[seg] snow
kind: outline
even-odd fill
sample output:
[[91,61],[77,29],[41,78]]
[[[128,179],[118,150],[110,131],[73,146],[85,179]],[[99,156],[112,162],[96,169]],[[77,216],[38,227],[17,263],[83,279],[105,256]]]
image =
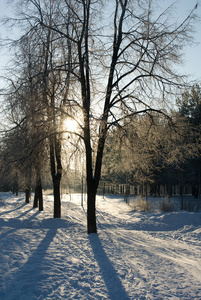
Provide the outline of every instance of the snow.
[[9,193],[0,193],[0,300],[65,299],[112,299],[116,300],[131,299],[201,299],[201,213],[179,212],[162,213],[156,210],[152,212],[143,212],[135,211],[125,203],[121,197],[97,197],[97,214],[98,234],[86,234],[86,203],[81,207],[81,195],[62,195],[62,219],[53,219],[53,208],[52,195],[44,195],[44,212],[32,208],[32,203],[26,205],[23,193],[17,197]]

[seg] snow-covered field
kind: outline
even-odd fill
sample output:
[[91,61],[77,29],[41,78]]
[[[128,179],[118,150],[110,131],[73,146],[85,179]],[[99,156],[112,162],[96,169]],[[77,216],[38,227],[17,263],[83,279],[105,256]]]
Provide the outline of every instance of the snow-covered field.
[[32,203],[25,205],[23,193],[18,198],[10,193],[0,193],[0,300],[63,299],[121,299],[162,299],[201,299],[201,213],[178,212],[162,213],[156,211],[147,213],[135,211],[124,203],[123,199],[119,197],[97,197],[97,212],[98,234],[86,234],[86,203],[83,209],[80,205],[81,199],[80,195],[69,196],[62,197],[62,219],[52,219],[52,195],[46,195],[44,201],[44,213],[32,208]]

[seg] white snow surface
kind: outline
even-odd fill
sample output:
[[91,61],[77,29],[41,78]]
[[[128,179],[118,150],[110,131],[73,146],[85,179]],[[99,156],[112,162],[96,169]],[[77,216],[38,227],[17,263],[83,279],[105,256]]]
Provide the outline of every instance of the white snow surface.
[[37,208],[32,209],[32,202],[25,204],[24,195],[15,196],[10,193],[0,193],[0,300],[62,299],[112,299],[116,300],[131,299],[180,299],[201,299],[201,213],[180,212],[162,213],[157,211],[151,212],[141,212],[135,211],[124,202],[122,197],[115,196],[107,197],[97,196],[97,217],[98,233],[88,235],[86,227],[86,203],[81,207],[81,195],[66,195],[62,197],[62,219],[53,219],[53,195],[44,195],[44,212],[39,212]]

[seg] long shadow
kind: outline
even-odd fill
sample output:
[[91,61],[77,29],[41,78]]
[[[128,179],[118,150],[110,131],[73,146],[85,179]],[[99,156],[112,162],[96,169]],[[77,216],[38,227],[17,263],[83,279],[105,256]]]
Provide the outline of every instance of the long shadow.
[[107,256],[105,252],[99,237],[98,234],[91,234],[89,235],[89,239],[93,252],[94,252],[94,256],[99,266],[103,278],[108,291],[109,296],[111,300],[125,300],[130,299],[122,284],[122,283],[112,263]]
[[1,216],[5,214],[7,214],[14,211],[21,209],[22,207],[28,205],[25,203],[20,204],[20,205],[16,203],[16,204],[15,208],[7,211],[1,212],[0,215]]
[[[1,219],[0,217],[0,227],[4,227],[4,226],[12,228],[16,229],[14,230],[28,228],[32,227],[32,221],[37,215],[41,213],[40,211],[37,211],[32,214],[33,215],[26,217],[28,218],[23,218],[21,219],[22,216],[24,216],[34,209],[30,209],[30,210],[24,212],[19,216],[15,218],[10,218],[7,220]],[[0,234],[1,239],[2,237],[7,234]]]
[[[53,229],[49,229],[37,248],[28,259],[24,265],[15,272],[17,273],[12,274],[12,280],[7,280],[4,287],[0,293],[0,299],[11,299],[14,292],[15,296],[15,299],[20,299],[22,292],[24,296],[28,296],[26,299],[34,299],[30,297],[40,297],[43,293],[42,289],[43,287],[43,282],[44,262],[44,258],[51,242],[52,242],[57,232],[57,228]],[[20,287],[18,289],[18,282]]]
[[[1,192],[0,194],[1,200],[5,201],[5,204],[8,208],[11,204],[13,208],[13,206],[15,207],[10,210],[8,210],[4,212],[0,212],[0,216],[1,216],[20,209],[24,206],[26,206],[28,203],[25,202],[24,196],[21,195],[17,196],[13,194],[9,193],[4,193],[3,196]],[[14,202],[10,202],[12,203],[7,202],[8,199],[12,199],[13,198],[18,198],[14,200],[16,201]]]
[[31,211],[34,209],[32,207],[27,210],[23,212],[15,218],[19,219],[26,215]]
[[[18,219],[20,219],[24,216],[28,215],[28,218],[26,218],[30,221],[35,218],[35,216],[41,213],[41,211],[35,209],[35,208],[32,207],[28,210],[27,210],[19,215],[17,218]],[[30,216],[27,214],[31,211],[35,212]]]

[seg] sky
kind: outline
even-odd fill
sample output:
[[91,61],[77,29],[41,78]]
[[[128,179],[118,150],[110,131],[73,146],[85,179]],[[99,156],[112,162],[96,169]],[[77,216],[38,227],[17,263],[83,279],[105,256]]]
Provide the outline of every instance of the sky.
[[[201,1],[191,0],[179,0],[175,1],[175,9],[177,9],[180,19],[184,19],[196,4],[198,2],[198,6],[196,12],[198,16],[199,20],[197,22],[195,26],[195,33],[193,34],[195,43],[194,45],[187,47],[184,56],[184,63],[182,68],[180,69],[185,72],[183,73],[190,74],[191,74],[192,78],[192,79],[197,80],[200,84],[201,82]],[[171,0],[164,0],[164,5],[167,6],[174,2]]]
[[[196,32],[193,34],[195,43],[191,46],[187,47],[186,48],[184,56],[184,61],[183,65],[178,69],[185,74],[190,74],[192,79],[197,81],[201,84],[201,60],[200,56],[201,52],[201,0],[175,0],[177,1],[169,0],[162,0],[158,2],[165,8],[168,7],[171,3],[175,2],[175,7],[177,14],[176,14],[179,20],[185,18],[191,10],[196,4],[198,2],[197,14],[200,19],[196,22],[195,28]],[[9,52],[5,53],[5,52],[0,45],[0,77],[4,74],[3,68],[6,66],[10,59]],[[7,0],[1,0],[0,20],[5,16],[10,16],[12,11],[12,5],[7,5]],[[0,38],[4,37],[9,34],[9,31],[6,31],[6,27],[0,24]],[[0,84],[1,85],[1,80]]]

